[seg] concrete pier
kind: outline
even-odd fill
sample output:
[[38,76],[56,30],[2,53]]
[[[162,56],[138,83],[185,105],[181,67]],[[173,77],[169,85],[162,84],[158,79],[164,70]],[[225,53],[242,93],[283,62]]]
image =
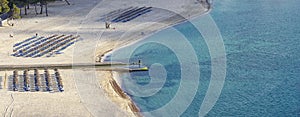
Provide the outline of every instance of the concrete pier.
[[73,63],[67,64],[47,64],[39,65],[41,64],[31,65],[0,65],[0,71],[19,70],[31,70],[38,69],[42,70],[46,68],[49,69],[56,69],[54,68],[61,69],[79,69],[94,68],[98,71],[132,71],[130,72],[139,71],[147,71],[148,69],[147,67],[135,68],[126,68],[131,65],[123,63],[119,63],[115,62],[117,63],[79,63],[71,64]]

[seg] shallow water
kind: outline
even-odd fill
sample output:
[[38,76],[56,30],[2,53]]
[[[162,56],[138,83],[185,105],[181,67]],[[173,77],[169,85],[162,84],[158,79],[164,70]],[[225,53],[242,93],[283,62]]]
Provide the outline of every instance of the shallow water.
[[[300,116],[300,56],[299,52],[300,48],[300,13],[299,0],[291,0],[287,1],[279,0],[223,0],[221,1],[215,1],[213,11],[209,14],[212,16],[220,30],[224,40],[227,58],[227,73],[225,83],[220,97],[214,107],[206,116]],[[204,40],[195,30],[195,29],[190,23],[184,23],[160,32],[143,41],[148,43],[144,44],[136,49],[131,46],[115,52],[112,57],[115,61],[123,61],[130,58],[131,63],[141,59],[145,65],[152,68],[165,70],[166,76],[166,81],[159,80],[152,84],[148,90],[153,90],[158,89],[158,93],[153,91],[154,95],[137,96],[141,94],[131,83],[133,82],[141,86],[147,86],[153,77],[164,77],[163,73],[157,71],[153,74],[146,72],[139,72],[128,74],[123,74],[122,80],[123,84],[122,88],[131,96],[142,112],[150,112],[161,108],[171,102],[178,91],[181,82],[194,82],[192,81],[182,81],[181,76],[181,71],[183,66],[192,66],[199,63],[200,67],[200,73],[198,90],[191,104],[186,108],[181,116],[197,116],[208,86],[210,81],[211,69],[211,59]],[[185,36],[191,44],[197,54],[198,61],[188,61],[180,62],[177,53],[182,54],[184,60],[189,60],[189,52],[184,53],[184,49],[175,51],[171,48],[163,44],[155,43],[163,40],[174,45],[173,47],[184,48],[189,45],[180,45]],[[160,113],[156,113],[146,114],[146,116],[161,116],[166,114],[171,116],[174,111],[184,105],[179,102],[176,106]],[[198,18],[192,21],[196,26],[200,26],[201,18]],[[133,54],[125,53],[131,50],[134,50]],[[164,87],[159,88],[162,82]],[[127,58],[128,54],[132,56]],[[188,76],[193,78],[193,75]]]

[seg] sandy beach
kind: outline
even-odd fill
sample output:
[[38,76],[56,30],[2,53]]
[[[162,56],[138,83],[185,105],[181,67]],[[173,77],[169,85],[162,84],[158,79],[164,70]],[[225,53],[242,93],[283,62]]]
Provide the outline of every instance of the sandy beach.
[[[91,0],[87,2],[84,0],[73,0],[69,6],[64,1],[59,1],[49,4],[49,17],[42,15],[35,16],[33,7],[29,9],[29,15],[17,20],[12,21],[16,26],[10,26],[0,27],[0,65],[45,64],[80,63],[94,63],[109,52],[124,46],[134,43],[152,35],[159,31],[179,23],[181,23],[187,19],[197,17],[209,11],[203,7],[202,3],[195,0],[174,0],[171,5],[169,1],[161,1],[153,0],[149,1],[119,0]],[[0,116],[143,116],[138,113],[139,109],[134,104],[130,98],[124,93],[120,87],[121,83],[113,79],[113,75],[112,71],[98,71],[95,69],[71,69],[69,70],[60,70],[65,86],[65,91],[52,93],[46,92],[13,92],[8,90],[10,86],[7,80],[12,77],[12,71],[0,71]],[[80,41],[63,51],[63,54],[59,54],[52,57],[41,57],[35,58],[15,57],[10,55],[13,53],[13,44],[34,36],[37,32],[39,36],[44,36],[48,37],[55,34],[62,35],[80,35]],[[101,20],[110,12],[135,6],[152,6],[152,11],[125,23],[111,23],[111,29],[105,29],[105,21]],[[33,75],[33,70],[28,72]],[[53,70],[50,74],[54,74]],[[8,36],[13,34],[13,37]]]
[[104,73],[100,73],[105,76],[105,78],[101,83],[102,88],[104,89],[108,97],[115,103],[119,106],[120,106],[122,110],[126,110],[129,114],[131,116],[135,116],[140,117],[143,115],[140,115],[139,111],[140,111],[138,107],[135,106],[135,105],[128,95],[121,89],[119,85],[113,77],[113,73],[111,72],[102,72]]

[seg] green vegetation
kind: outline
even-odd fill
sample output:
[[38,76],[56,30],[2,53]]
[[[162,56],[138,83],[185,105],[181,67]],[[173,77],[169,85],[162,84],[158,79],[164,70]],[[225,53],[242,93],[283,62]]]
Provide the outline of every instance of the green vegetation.
[[[21,16],[21,12],[22,12],[21,8],[24,9],[24,15],[26,15],[28,14],[27,11],[30,7],[30,5],[33,5],[35,10],[36,15],[39,14],[43,14],[44,8],[45,10],[46,16],[48,16],[48,4],[49,2],[53,2],[56,0],[0,0],[0,14],[7,13],[11,12],[11,16],[14,18],[20,18]],[[40,11],[38,14],[37,6],[39,5],[40,7]],[[68,4],[69,4],[68,0],[67,3]]]
[[21,12],[19,8],[18,9],[16,5],[13,5],[13,11],[14,11],[12,15],[12,17],[17,19],[21,18],[20,14]]
[[9,2],[6,0],[0,0],[0,14],[6,13],[10,11],[10,9],[8,5]]
[[24,9],[24,14],[27,15],[27,8],[28,10],[30,6],[29,6],[30,4],[34,5],[35,10],[36,14],[38,14],[37,9],[37,5],[39,4],[40,8],[40,12],[39,14],[43,14],[43,8],[45,7],[46,16],[48,16],[48,3],[51,2],[56,1],[54,0],[11,0],[12,2],[18,6],[22,6]]

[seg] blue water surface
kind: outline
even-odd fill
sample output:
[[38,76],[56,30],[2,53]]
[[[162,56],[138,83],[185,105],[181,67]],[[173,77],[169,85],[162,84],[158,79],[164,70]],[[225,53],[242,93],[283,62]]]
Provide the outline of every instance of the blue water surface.
[[[212,117],[219,116],[255,116],[259,117],[264,116],[271,117],[296,116],[300,116],[300,17],[300,0],[219,0],[214,2],[214,8],[210,14],[213,18],[218,26],[223,37],[226,50],[227,64],[227,73],[225,83],[220,97],[214,107],[207,115]],[[193,61],[182,63],[179,62],[175,52],[171,49],[160,44],[154,43],[147,43],[135,50],[130,59],[133,62],[142,59],[144,64],[148,67],[155,63],[159,63],[163,65],[167,72],[167,79],[162,89],[154,95],[146,97],[142,97],[130,95],[142,112],[149,112],[161,108],[172,100],[177,91],[181,81],[181,64],[194,65]],[[196,95],[191,103],[181,116],[188,117],[197,116],[208,86],[210,81],[211,69],[211,62],[209,52],[202,37],[190,23],[184,23],[173,27],[180,31],[191,43],[197,54],[199,65],[201,66],[198,90]],[[122,76],[123,79],[132,79],[138,84],[143,85],[147,85],[151,79],[148,72],[138,72]],[[172,43],[176,43],[176,41],[172,42],[168,37],[177,38],[172,36],[175,30],[168,29],[157,33],[146,40],[168,39]],[[191,21],[199,25],[201,17]],[[128,51],[126,48],[114,53],[117,55],[123,51]],[[131,88],[125,82],[121,88]],[[122,61],[122,56],[117,57]],[[160,116],[158,113],[152,116]]]

